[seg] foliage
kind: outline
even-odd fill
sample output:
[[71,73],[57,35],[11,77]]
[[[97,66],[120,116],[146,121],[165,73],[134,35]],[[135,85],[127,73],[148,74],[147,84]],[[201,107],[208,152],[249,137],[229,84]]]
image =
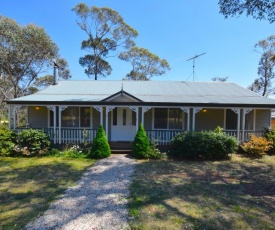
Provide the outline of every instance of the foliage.
[[24,130],[18,134],[18,144],[19,145],[15,146],[15,151],[20,154],[27,156],[31,156],[44,155],[47,153],[50,146],[50,142],[49,137],[47,134],[42,131],[38,130],[28,129],[29,130]]
[[258,42],[254,47],[258,47],[263,50],[261,52],[262,55],[260,59],[258,69],[258,73],[259,77],[255,79],[253,83],[247,88],[249,89],[261,95],[261,96],[265,96],[274,95],[275,93],[275,89],[272,85],[272,82],[275,76],[273,70],[275,63],[273,59],[275,54],[275,36],[271,36],[266,39],[267,40],[262,40]]
[[252,134],[250,134],[250,141],[244,143],[241,147],[249,156],[254,157],[261,157],[261,156],[266,154],[266,153],[271,147],[272,142],[263,137],[258,137]]
[[40,75],[46,71],[54,58],[57,58],[59,63],[65,68],[61,68],[61,77],[66,78],[70,77],[67,67],[67,62],[63,59],[59,58],[58,48],[46,33],[44,29],[33,24],[30,24],[25,26],[21,26],[15,21],[0,15],[0,68],[2,76],[0,80],[0,90],[6,99],[15,98],[27,94],[29,87],[34,86],[36,81]]
[[162,159],[166,157],[166,153],[162,153],[157,147],[157,141],[153,139],[152,138],[150,145],[150,146],[147,152],[146,158],[151,159]]
[[167,70],[170,70],[170,67],[168,63],[165,59],[161,59],[156,55],[148,51],[147,49],[135,46],[130,49],[124,52],[120,53],[119,57],[120,59],[131,63],[132,67],[132,69],[130,73],[126,75],[126,78],[130,80],[149,80],[151,77],[165,74]]
[[111,152],[109,144],[104,130],[102,126],[103,125],[100,125],[95,138],[93,141],[92,147],[90,152],[88,156],[92,158],[99,159],[106,158],[110,156],[111,154]]
[[210,80],[214,81],[221,82],[226,82],[228,78],[229,77],[214,77]]
[[0,128],[0,156],[11,156],[14,152],[13,150],[15,146],[16,140],[16,133],[13,131],[6,128]]
[[198,132],[188,131],[181,134],[177,134],[172,140],[172,144],[169,153],[170,156],[175,157],[191,159],[196,159],[200,158],[205,159],[224,159],[228,157],[228,154],[234,153],[237,149],[238,144],[236,138],[230,136],[226,134],[212,131],[207,131],[209,132],[204,131]]
[[114,52],[120,47],[125,48],[129,48],[134,45],[133,39],[138,35],[137,31],[136,31],[127,24],[125,22],[118,12],[106,7],[98,8],[100,7],[92,6],[90,9],[85,3],[80,3],[71,10],[75,12],[79,19],[77,23],[82,30],[88,35],[88,39],[83,41],[82,42],[81,48],[91,53],[91,54],[81,57],[79,61],[81,66],[85,67],[85,73],[89,76],[94,75],[94,79],[97,81],[98,75],[105,76],[109,75],[111,72],[111,67],[106,60],[108,56],[109,52]]
[[223,133],[223,128],[222,128],[219,126],[218,126],[212,131],[219,134]]
[[148,158],[149,144],[150,146],[149,140],[144,129],[143,125],[141,123],[139,127],[139,128],[136,134],[134,139],[132,153],[134,157],[139,158]]
[[62,150],[56,149],[54,148],[50,149],[49,154],[51,156],[57,157],[74,158],[86,158],[87,156],[87,154],[86,154],[82,151],[78,145],[73,145],[71,146],[67,146],[63,149]]
[[236,0],[219,0],[220,12],[221,13],[227,18],[229,16],[235,16],[240,15],[244,13],[246,13],[247,16],[251,16],[256,19],[265,19],[272,23],[275,21],[275,9],[274,11],[275,4],[273,0],[242,0],[244,1]]
[[265,128],[264,129],[263,128],[264,136],[267,140],[271,142],[271,150],[274,154],[275,150],[275,130],[273,129]]

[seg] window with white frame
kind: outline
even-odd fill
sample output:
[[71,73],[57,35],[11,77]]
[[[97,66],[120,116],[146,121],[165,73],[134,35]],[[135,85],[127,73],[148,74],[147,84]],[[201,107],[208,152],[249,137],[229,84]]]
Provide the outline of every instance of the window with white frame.
[[155,108],[154,111],[154,129],[182,129],[182,112],[180,109],[174,108]]
[[[61,116],[61,127],[70,127],[74,128],[83,127],[90,127],[90,108],[88,107],[67,107],[66,109],[62,111]],[[54,121],[53,116],[53,111],[50,111],[50,127],[52,127],[54,126],[53,121]],[[59,119],[58,118],[59,114],[58,112],[58,108],[57,106],[56,115],[56,121],[57,119],[56,125],[58,126]]]

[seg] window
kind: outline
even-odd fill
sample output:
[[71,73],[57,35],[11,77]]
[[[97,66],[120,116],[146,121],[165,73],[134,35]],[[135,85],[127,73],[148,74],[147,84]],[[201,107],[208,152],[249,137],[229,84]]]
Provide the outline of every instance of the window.
[[226,112],[226,130],[237,130],[237,122],[238,116],[235,112],[230,109],[227,109]]
[[80,110],[80,127],[90,127],[90,108],[86,107],[81,107]]
[[[75,128],[84,127],[90,127],[91,120],[90,119],[90,108],[88,107],[69,107],[62,111],[61,116],[62,114],[61,121],[61,127],[77,127]],[[50,111],[50,127],[53,127],[54,125],[53,115],[53,111]],[[57,106],[56,111],[56,125],[58,128],[59,124],[59,117],[58,119],[59,113],[59,109]]]
[[113,111],[113,125],[116,126],[117,124],[117,108],[114,108]]
[[167,109],[165,108],[157,108],[155,109],[154,122],[154,128],[157,129],[181,129],[182,127],[182,112],[180,109],[174,108]]

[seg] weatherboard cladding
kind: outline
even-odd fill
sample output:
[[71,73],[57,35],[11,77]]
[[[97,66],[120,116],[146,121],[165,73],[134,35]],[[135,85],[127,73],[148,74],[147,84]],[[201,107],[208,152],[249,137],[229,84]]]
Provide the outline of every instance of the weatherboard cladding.
[[65,81],[61,81],[56,85],[52,85],[34,94],[27,96],[10,100],[6,103],[11,104],[21,103],[28,104],[40,103],[44,104],[51,103],[78,104],[76,103],[84,104],[89,102],[107,104],[107,99],[122,92],[139,100],[142,104],[155,103],[190,104],[209,104],[213,105],[217,104],[244,105],[260,105],[274,107],[275,109],[275,100],[259,96],[259,95],[234,83],[208,82],[154,81],[82,81],[76,81],[69,80]]

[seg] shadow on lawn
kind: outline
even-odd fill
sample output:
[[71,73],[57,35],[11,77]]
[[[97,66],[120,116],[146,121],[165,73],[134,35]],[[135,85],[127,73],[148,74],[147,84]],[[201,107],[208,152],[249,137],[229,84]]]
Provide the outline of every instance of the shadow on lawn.
[[131,186],[131,197],[129,205],[130,212],[133,216],[132,229],[148,229],[152,228],[171,229],[239,229],[275,229],[274,217],[275,213],[275,173],[274,164],[256,164],[234,163],[230,161],[216,162],[183,162],[168,161],[164,162],[146,162],[137,166],[134,182]]
[[13,168],[11,162],[0,162],[0,165],[7,166],[5,170],[0,170],[0,207],[1,211],[0,222],[0,229],[21,229],[32,219],[47,209],[50,202],[63,192],[66,188],[74,183],[81,175],[84,171],[74,169],[69,163],[55,162],[54,159],[51,163],[44,165],[31,166],[19,168]]

